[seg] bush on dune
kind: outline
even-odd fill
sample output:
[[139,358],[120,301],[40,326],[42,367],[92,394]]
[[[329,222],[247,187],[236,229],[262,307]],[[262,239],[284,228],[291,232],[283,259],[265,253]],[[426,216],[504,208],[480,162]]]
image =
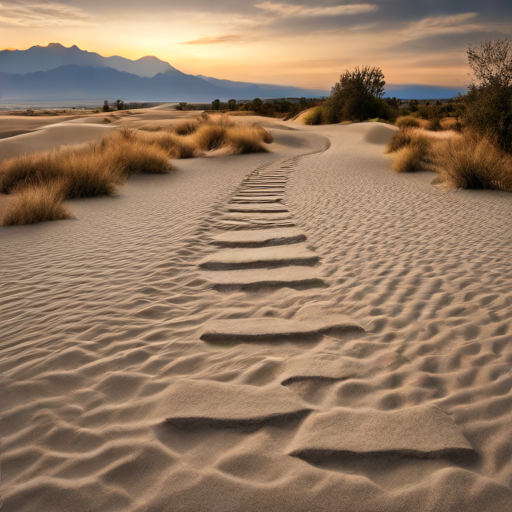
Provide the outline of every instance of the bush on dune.
[[326,123],[326,114],[324,110],[321,106],[314,107],[304,114],[302,120],[305,125],[320,125]]
[[416,145],[428,146],[431,142],[431,138],[412,128],[401,128],[393,134],[386,148],[386,153],[393,153],[405,147]]
[[66,148],[24,155],[0,163],[0,191],[7,194],[12,193],[17,195],[13,208],[5,220],[8,225],[61,219],[70,216],[61,204],[64,199],[110,195],[115,193],[117,185],[135,173],[165,173],[172,169],[169,158],[192,158],[201,151],[209,151],[224,147],[236,154],[267,151],[261,142],[273,142],[272,136],[262,127],[233,123],[226,115],[215,119],[203,114],[198,120],[184,126],[178,125],[174,131],[147,131],[120,129],[98,141]]
[[434,153],[435,169],[438,176],[433,182],[445,188],[457,189],[461,188],[474,189],[494,189],[512,192],[512,158],[499,149],[498,145],[492,143],[486,138],[473,131],[465,131],[462,137],[457,137],[444,141],[436,146]]
[[419,128],[420,126],[419,120],[411,116],[402,116],[397,119],[395,123],[397,127],[402,128]]
[[171,126],[167,129],[171,132],[181,136],[185,135],[189,135],[195,132],[199,127],[199,123],[196,119],[195,121],[188,121],[182,122]]
[[459,131],[459,133],[462,129],[462,126],[459,120],[455,118],[451,117],[446,117],[448,118],[441,119],[440,122],[441,130],[448,130]]
[[413,128],[402,128],[395,133],[388,144],[386,151],[388,153],[393,153],[393,161],[392,168],[397,172],[415,172],[428,170],[432,170],[432,147],[437,141]]
[[194,134],[190,136],[194,146],[203,151],[208,151],[215,150],[221,147],[225,141],[227,128],[219,124],[212,124],[208,123],[202,125]]
[[143,141],[137,139],[132,142],[122,141],[113,141],[109,144],[103,157],[105,161],[104,166],[114,166],[123,176],[128,177],[138,173],[148,173],[159,174],[169,172],[172,168],[169,159],[170,156],[166,150],[156,144],[147,144]]
[[226,136],[226,142],[232,153],[237,154],[242,154],[262,152],[266,151],[266,148],[261,145],[261,142],[273,141],[271,135],[262,128],[245,125],[242,125],[235,128],[228,129]]
[[3,220],[3,226],[9,226],[38,223],[38,222],[62,220],[70,218],[70,214],[68,210],[62,203],[64,194],[62,193],[63,184],[57,181],[53,183],[24,188],[17,193],[13,202],[8,210],[6,215]]

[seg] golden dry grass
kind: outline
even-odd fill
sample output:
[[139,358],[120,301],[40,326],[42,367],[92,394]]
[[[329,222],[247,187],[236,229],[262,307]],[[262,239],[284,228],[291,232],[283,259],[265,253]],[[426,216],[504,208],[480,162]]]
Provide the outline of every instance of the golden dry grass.
[[198,121],[194,120],[195,121],[186,121],[179,123],[175,125],[171,125],[168,129],[172,132],[177,134],[181,136],[185,135],[189,135],[193,133],[198,129],[200,125]]
[[316,106],[302,113],[297,119],[300,122],[306,125],[317,125],[326,124],[326,115],[323,106]]
[[440,125],[442,130],[448,130],[461,131],[461,123],[455,118],[451,117],[447,117],[440,120]]
[[406,128],[402,128],[395,132],[391,138],[386,148],[386,153],[393,153],[402,149],[403,148],[418,144],[427,145],[431,142],[431,139],[420,131],[413,128],[408,127]]
[[435,171],[437,175],[433,183],[445,189],[492,189],[508,191],[512,191],[512,157],[503,151],[489,140],[471,131],[467,130],[460,135],[449,137],[435,137],[422,134],[420,130],[411,128],[401,129],[394,134],[389,143],[386,152],[391,153],[393,158],[392,169],[399,172]]
[[[27,223],[65,218],[61,200],[114,194],[118,185],[131,175],[138,173],[165,173],[172,169],[169,158],[190,158],[212,150],[226,148],[229,153],[236,154],[266,151],[262,143],[273,142],[272,136],[261,127],[234,123],[226,116],[211,117],[203,114],[198,120],[178,124],[171,130],[149,132],[145,131],[121,129],[110,134],[99,141],[73,147],[29,154],[7,160],[0,164],[0,192],[7,194],[13,193],[17,195],[15,203],[16,209],[7,218],[10,223]],[[53,200],[53,210],[48,206]],[[59,194],[55,193],[58,183]]]
[[2,222],[3,226],[8,226],[37,223],[39,222],[61,220],[70,218],[70,214],[67,208],[62,204],[63,199],[62,184],[57,181],[52,183],[40,185],[32,187],[26,187],[16,194],[15,199],[8,210]]
[[263,142],[272,141],[271,136],[264,129],[247,125],[242,125],[235,128],[231,128],[226,131],[225,141],[231,152],[235,154],[243,154],[260,152],[267,151],[261,144],[262,140]]
[[395,125],[400,128],[418,128],[420,127],[420,123],[418,119],[414,117],[410,116],[402,116],[397,118]]
[[394,153],[393,158],[392,169],[398,173],[427,171],[432,170],[432,156],[430,151],[431,145],[420,143],[409,146],[403,148]]
[[395,125],[400,128],[422,128],[425,130],[433,131],[437,131],[443,129],[442,125],[438,119],[430,120],[412,116],[401,116],[395,121]]
[[436,145],[434,151],[435,171],[437,175],[434,183],[444,188],[451,189],[494,189],[512,192],[512,157],[501,150],[487,139],[471,131],[465,131],[462,137],[454,137]]
[[428,170],[432,170],[432,147],[438,142],[430,137],[413,128],[408,127],[398,130],[391,138],[385,152],[393,154],[393,159],[392,168],[397,172],[416,172]]

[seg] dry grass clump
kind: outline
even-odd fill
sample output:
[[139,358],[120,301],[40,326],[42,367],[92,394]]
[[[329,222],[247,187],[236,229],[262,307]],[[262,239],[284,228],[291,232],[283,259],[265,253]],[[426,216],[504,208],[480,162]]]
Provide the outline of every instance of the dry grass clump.
[[3,220],[3,225],[8,226],[37,223],[39,222],[61,220],[70,218],[70,214],[68,210],[62,203],[63,200],[62,183],[56,182],[22,189],[16,196],[14,201]]
[[225,147],[232,153],[249,153],[266,151],[261,142],[273,142],[272,136],[261,127],[233,123],[228,116],[213,118],[203,114],[196,122],[183,124],[173,131],[157,131],[153,132],[122,129],[110,134],[99,141],[68,148],[29,154],[7,160],[0,164],[0,192],[17,194],[14,208],[4,222],[12,223],[27,223],[64,218],[69,215],[61,204],[64,199],[110,195],[114,194],[118,185],[131,175],[138,173],[165,173],[172,169],[169,158],[192,158],[200,151],[209,151]]
[[145,146],[148,151],[155,148],[167,156],[167,158],[175,158],[179,159],[186,158],[191,158],[195,156],[195,148],[186,137],[181,137],[171,132],[139,132],[138,135],[139,143]]
[[436,118],[429,120],[411,116],[401,116],[396,120],[395,125],[400,128],[422,128],[426,130],[433,131],[437,131],[443,129],[439,119]]
[[395,132],[391,138],[386,148],[386,153],[393,153],[403,148],[418,144],[427,145],[432,141],[428,136],[423,134],[419,131],[412,128],[402,128]]
[[400,128],[418,128],[420,127],[420,123],[418,119],[411,116],[402,116],[397,118],[395,125]]
[[188,135],[195,133],[200,126],[198,121],[187,121],[180,123],[176,124],[169,127],[169,130],[174,133],[181,136]]
[[211,151],[226,147],[231,153],[236,154],[260,152],[267,151],[261,142],[269,143],[273,142],[273,137],[262,127],[239,123],[234,123],[225,115],[213,119],[204,113],[199,119],[199,127],[194,133],[183,138],[189,142],[191,146],[201,151]]
[[135,132],[128,130],[120,130],[98,141],[73,147],[22,155],[5,161],[0,164],[0,192],[8,194],[13,193],[16,197],[12,208],[3,221],[5,225],[39,222],[46,220],[59,220],[70,216],[61,203],[65,199],[112,195],[116,192],[117,186],[134,173],[167,173],[171,168],[167,152],[153,143],[149,144],[140,139]]
[[138,173],[148,173],[159,174],[169,172],[172,168],[169,159],[170,156],[167,151],[157,145],[150,145],[138,139],[132,142],[117,143],[113,142],[108,146],[104,154],[105,164],[107,167],[109,159],[111,165],[118,169],[118,172],[127,177],[131,176]]
[[447,117],[440,120],[440,126],[442,130],[448,130],[461,131],[462,129],[461,123],[455,118],[451,117]]
[[473,131],[467,130],[460,135],[447,138],[436,138],[423,134],[419,131],[411,128],[401,129],[394,134],[387,147],[387,153],[392,153],[393,159],[392,168],[397,172],[433,171],[438,174],[433,183],[447,189],[492,189],[508,191],[512,191],[512,157],[503,151],[489,140]]
[[217,149],[224,145],[226,137],[226,128],[220,124],[212,124],[208,123],[203,125],[191,136],[194,146],[203,151],[209,151]]
[[226,143],[229,147],[232,153],[237,154],[242,154],[262,152],[267,150],[261,145],[261,141],[265,142],[269,140],[272,141],[272,136],[261,127],[254,127],[247,125],[242,125],[227,130],[226,137]]
[[471,131],[465,131],[462,137],[455,137],[437,145],[434,152],[435,170],[438,176],[433,182],[445,188],[454,189],[464,188],[469,189],[494,189],[512,192],[512,158],[487,139]]
[[320,106],[316,106],[307,111],[303,115],[299,116],[301,121],[306,125],[320,125],[325,123],[325,114],[324,109]]
[[420,139],[411,145],[401,149],[394,154],[393,159],[392,169],[397,172],[403,173],[408,172],[416,172],[432,170],[432,155],[430,150],[433,143],[426,143],[421,139]]
[[90,145],[73,151],[65,149],[34,153],[6,160],[0,166],[0,191],[7,194],[31,187],[50,185],[56,182],[60,183],[65,198],[89,197],[100,195],[111,195],[115,190],[115,185],[120,179],[120,169],[116,164],[103,154],[95,152]]
[[388,153],[393,153],[393,161],[392,168],[397,172],[415,172],[428,170],[432,170],[432,148],[436,141],[412,128],[402,128],[395,133],[388,144],[386,151]]

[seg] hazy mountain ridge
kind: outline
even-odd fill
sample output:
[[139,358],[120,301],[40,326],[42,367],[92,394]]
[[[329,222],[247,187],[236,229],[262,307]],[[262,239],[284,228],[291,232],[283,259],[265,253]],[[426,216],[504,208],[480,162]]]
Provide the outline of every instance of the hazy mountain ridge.
[[[134,61],[120,56],[104,57],[96,53],[82,50],[75,45],[68,48],[58,43],[51,43],[47,46],[34,46],[26,50],[0,50],[0,100],[12,100],[28,98],[74,100],[122,98],[129,101],[169,101],[210,102],[217,98],[224,102],[230,99],[242,99],[292,97],[320,97],[330,95],[328,90],[313,90],[294,87],[225,80],[201,75],[188,75],[154,56],[146,56]],[[389,84],[386,96],[395,96],[403,99],[422,98],[435,99],[453,97],[465,89],[416,85],[395,85]]]
[[143,77],[152,77],[159,73],[178,74],[182,73],[169,64],[153,56],[146,56],[136,60],[131,60],[120,56],[104,57],[94,52],[83,51],[75,45],[69,48],[57,43],[51,43],[47,46],[34,46],[26,50],[8,50],[0,51],[0,71],[11,74],[23,74],[41,71],[49,71],[65,65],[76,65],[84,67],[109,67]]

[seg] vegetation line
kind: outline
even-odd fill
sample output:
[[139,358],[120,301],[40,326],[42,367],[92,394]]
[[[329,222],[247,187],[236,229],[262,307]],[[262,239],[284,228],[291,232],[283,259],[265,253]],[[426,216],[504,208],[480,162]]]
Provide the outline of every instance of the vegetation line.
[[25,224],[69,218],[71,213],[61,203],[67,199],[112,195],[116,193],[117,187],[133,174],[142,173],[166,173],[172,170],[171,158],[189,158],[201,155],[209,151],[223,149],[225,154],[239,154],[267,151],[263,143],[272,143],[272,136],[262,127],[233,123],[226,115],[215,119],[203,114],[199,119],[174,125],[167,130],[148,131],[121,129],[95,142],[48,151],[22,155],[0,163],[0,193],[14,194],[14,200],[2,221],[3,225]]

